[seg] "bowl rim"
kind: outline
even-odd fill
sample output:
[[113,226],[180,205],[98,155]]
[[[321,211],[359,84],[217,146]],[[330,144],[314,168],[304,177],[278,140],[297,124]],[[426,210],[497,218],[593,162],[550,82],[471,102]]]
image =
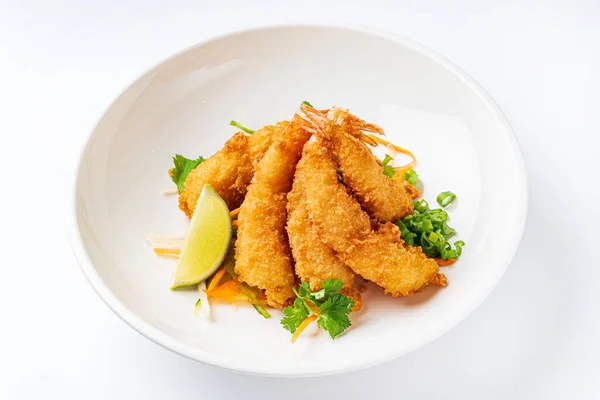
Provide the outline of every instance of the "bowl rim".
[[[227,31],[222,34],[210,37],[176,52],[148,69],[122,90],[106,108],[94,125],[81,147],[74,172],[68,202],[66,222],[67,235],[74,255],[85,277],[97,294],[114,313],[136,331],[157,344],[189,359],[230,371],[259,376],[276,377],[308,377],[323,376],[355,371],[393,360],[412,352],[430,343],[448,332],[461,322],[482,304],[504,275],[511,263],[518,249],[526,224],[529,196],[528,182],[525,165],[518,141],[510,124],[498,105],[485,89],[468,74],[441,54],[406,37],[381,29],[353,24],[335,23],[288,23],[266,24],[254,27]],[[79,173],[92,136],[106,114],[122,96],[138,82],[165,64],[194,49],[226,38],[255,32],[297,28],[330,29],[364,34],[391,41],[419,53],[446,68],[465,83],[484,103],[500,125],[513,153],[516,167],[521,173],[514,186],[515,192],[520,194],[520,205],[514,228],[512,251],[503,268],[485,290],[480,291],[478,297],[460,312],[455,319],[412,346],[391,352],[385,356],[346,366],[315,365],[308,369],[294,370],[294,367],[280,367],[276,370],[271,367],[246,361],[225,359],[199,349],[194,349],[152,326],[124,305],[105,283],[97,272],[84,246],[77,218],[77,210],[76,203]]]

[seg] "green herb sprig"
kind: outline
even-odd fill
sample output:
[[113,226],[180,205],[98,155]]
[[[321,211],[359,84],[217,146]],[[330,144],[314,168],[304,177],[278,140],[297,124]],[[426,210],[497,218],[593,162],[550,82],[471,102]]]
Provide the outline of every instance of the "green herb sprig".
[[176,184],[179,194],[183,190],[185,181],[190,172],[195,169],[201,163],[206,160],[201,156],[197,159],[189,159],[181,155],[177,154],[173,158],[174,167],[171,172],[171,177],[172,181]]
[[322,289],[311,293],[309,284],[305,282],[300,285],[297,290],[293,289],[297,297],[294,302],[294,305],[283,309],[284,317],[281,321],[282,326],[293,334],[307,318],[313,314],[318,317],[317,323],[318,327],[327,331],[333,340],[351,325],[348,315],[352,310],[354,303],[352,299],[340,293],[342,286],[342,281],[339,279],[335,280],[329,279],[323,282]]

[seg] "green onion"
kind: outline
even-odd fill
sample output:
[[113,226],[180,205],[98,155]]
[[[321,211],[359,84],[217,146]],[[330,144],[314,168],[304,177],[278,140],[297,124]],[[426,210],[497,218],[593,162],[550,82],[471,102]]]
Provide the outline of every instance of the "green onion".
[[231,120],[229,124],[230,125],[238,128],[247,133],[251,135],[255,133],[255,131],[250,129],[246,127],[234,120]]
[[271,315],[266,309],[264,306],[260,305],[253,304],[253,306],[258,313],[266,319],[270,318],[271,316]]
[[453,247],[448,240],[457,233],[456,231],[448,225],[449,214],[443,209],[429,209],[428,203],[424,200],[413,200],[414,209],[413,214],[407,216],[402,219],[394,222],[399,228],[401,237],[408,246],[420,246],[426,256],[434,258],[451,259],[458,258],[462,253],[462,247],[466,244],[460,240],[455,242]]
[[419,212],[425,212],[429,210],[429,206],[426,200],[415,200],[413,204],[414,204],[414,209]]
[[410,170],[405,173],[405,181],[411,185],[415,185],[418,179],[418,175],[414,170]]
[[301,105],[302,104],[304,104],[309,106],[313,108],[314,108],[312,104],[307,101],[302,101]]
[[393,178],[396,173],[392,166],[389,165],[390,161],[394,160],[393,159],[390,155],[386,154],[382,161],[383,169],[384,176],[385,175],[390,178]]
[[465,244],[465,242],[461,240],[454,242],[454,246],[456,247],[457,256],[460,256],[462,253],[462,246],[466,245]]
[[452,203],[456,198],[455,194],[449,191],[447,191],[439,194],[436,199],[438,204],[442,207],[446,207]]

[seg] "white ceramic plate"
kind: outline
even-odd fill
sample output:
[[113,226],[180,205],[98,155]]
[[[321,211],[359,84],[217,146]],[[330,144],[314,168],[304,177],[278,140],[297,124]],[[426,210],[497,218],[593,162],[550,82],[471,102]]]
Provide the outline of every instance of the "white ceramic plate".
[[[398,357],[425,344],[449,330],[479,305],[505,272],[518,245],[526,217],[527,193],[523,162],[512,130],[496,104],[474,81],[443,57],[406,39],[353,29],[312,26],[286,26],[260,29],[232,34],[206,42],[172,57],[141,77],[112,104],[96,127],[83,152],[74,189],[70,235],[77,258],[94,289],[117,314],[139,332],[167,348],[198,361],[233,370],[263,375],[300,376],[328,374],[357,369]],[[450,284],[442,290],[430,289],[410,298],[387,298],[373,286],[365,296],[365,310],[352,315],[353,327],[333,342],[326,334],[304,334],[296,344],[290,344],[290,334],[280,326],[281,312],[273,311],[271,320],[262,319],[251,307],[216,306],[212,323],[192,315],[197,293],[168,290],[175,262],[157,258],[143,242],[148,233],[177,234],[186,231],[187,220],[177,208],[177,196],[163,197],[160,190],[173,187],[166,173],[176,152],[191,157],[210,156],[235,130],[227,124],[232,118],[254,128],[290,117],[304,99],[321,108],[339,105],[384,128],[391,141],[413,150],[419,161],[417,169],[425,185],[424,197],[434,206],[436,193],[450,189],[459,196],[450,211],[451,222],[467,245],[459,262],[445,270]]]

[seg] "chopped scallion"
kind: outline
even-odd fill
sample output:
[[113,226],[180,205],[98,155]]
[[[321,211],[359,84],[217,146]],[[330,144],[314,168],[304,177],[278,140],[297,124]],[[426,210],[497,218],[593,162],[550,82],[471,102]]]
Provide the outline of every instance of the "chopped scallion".
[[255,131],[250,129],[246,127],[234,120],[231,120],[229,124],[232,126],[236,127],[245,132],[251,135],[255,133]]
[[410,170],[405,173],[405,181],[411,185],[415,185],[418,180],[418,175],[414,170]]
[[455,194],[449,191],[447,191],[439,194],[436,199],[438,204],[442,207],[446,207],[452,203],[456,198]]
[[384,175],[385,175],[390,178],[393,178],[396,173],[396,172],[391,165],[388,164],[394,159],[390,156],[391,155],[385,154],[385,156],[383,160],[382,161]]

